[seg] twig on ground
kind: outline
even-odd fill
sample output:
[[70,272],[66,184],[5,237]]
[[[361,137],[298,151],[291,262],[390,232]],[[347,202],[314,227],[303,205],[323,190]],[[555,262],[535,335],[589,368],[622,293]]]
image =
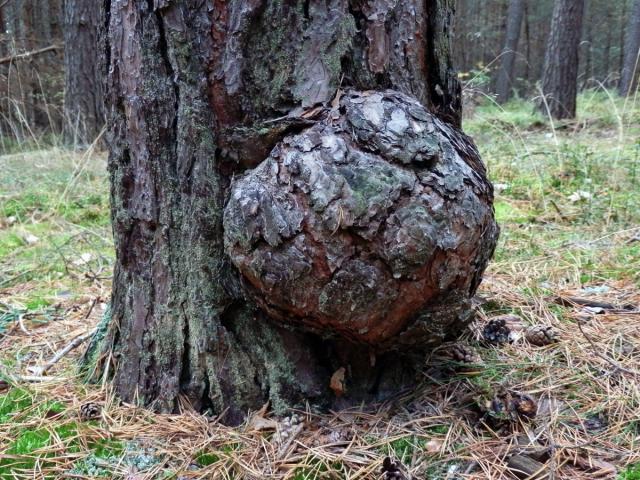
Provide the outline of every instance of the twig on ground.
[[24,323],[24,314],[19,314],[18,317],[18,324],[21,330],[25,335],[30,336],[32,335],[27,329]]
[[572,296],[557,296],[552,299],[554,303],[564,306],[573,307],[578,306],[582,306],[596,308],[601,308],[605,310],[609,310],[613,313],[636,313],[636,306],[630,304],[626,304],[618,307],[612,303],[578,297]]
[[569,220],[568,217],[565,216],[557,204],[552,198],[550,201],[551,204],[559,215],[560,217],[563,221],[567,221]]
[[0,375],[9,381],[2,380],[3,384],[22,383],[37,383],[54,381],[62,379],[59,377],[51,377],[31,375],[19,375],[10,373],[1,366],[0,367]]
[[304,423],[300,423],[293,428],[287,440],[281,447],[277,456],[277,459],[280,460],[287,454],[289,449],[295,440],[297,436],[301,433],[304,428]]
[[37,376],[42,376],[52,367],[58,362],[67,354],[71,351],[79,346],[94,335],[96,330],[95,328],[82,335],[77,337],[66,346],[62,349],[57,352],[52,359],[43,365],[39,367],[30,367],[29,370],[32,373]]
[[87,312],[84,317],[85,320],[87,320],[91,314],[98,301],[99,297],[94,297],[90,306]]
[[586,333],[582,327],[581,322],[578,320],[577,324],[580,331],[584,337],[589,343],[592,348],[593,352],[600,358],[606,361],[616,369],[622,372],[638,377],[640,376],[640,372],[623,367],[609,357],[603,354],[599,351],[597,346],[594,342]]

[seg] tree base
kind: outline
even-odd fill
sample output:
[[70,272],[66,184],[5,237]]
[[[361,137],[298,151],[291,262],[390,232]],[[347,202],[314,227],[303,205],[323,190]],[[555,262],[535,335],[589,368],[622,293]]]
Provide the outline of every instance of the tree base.
[[[227,309],[219,327],[218,343],[202,363],[205,367],[184,377],[180,389],[195,410],[220,415],[223,423],[233,425],[242,423],[250,411],[258,409],[268,401],[274,413],[281,415],[293,408],[310,408],[317,411],[344,409],[356,405],[384,402],[413,389],[421,379],[426,357],[437,344],[448,339],[412,345],[412,331],[398,338],[397,349],[378,354],[365,345],[355,344],[341,338],[328,338],[276,324],[250,302],[238,301]],[[139,396],[139,390],[132,389],[131,379],[123,373],[117,350],[111,350],[116,339],[113,328],[104,339],[99,339],[102,349],[92,342],[84,359],[83,370],[94,380],[101,378],[107,368],[114,373],[115,388],[122,400],[129,403],[140,403],[162,412],[174,412],[177,402],[173,390],[161,390],[150,403]],[[447,324],[447,330],[453,339],[468,322],[471,309],[441,308],[446,315],[432,312],[424,315],[424,320],[415,323],[425,329],[442,325],[432,322],[436,317]]]

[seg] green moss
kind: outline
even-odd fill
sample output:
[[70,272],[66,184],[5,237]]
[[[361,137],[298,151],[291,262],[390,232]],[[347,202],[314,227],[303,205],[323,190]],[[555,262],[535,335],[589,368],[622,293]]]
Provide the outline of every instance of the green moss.
[[35,297],[30,299],[25,303],[25,307],[30,311],[40,310],[50,305],[50,301],[45,298],[39,297]]
[[0,231],[0,258],[10,254],[25,244],[22,238],[12,231]]
[[0,424],[10,422],[14,416],[31,406],[33,402],[32,394],[26,390],[15,387],[9,390],[6,394],[0,396]]
[[107,458],[116,457],[120,455],[124,452],[125,448],[124,444],[119,441],[107,439],[101,439],[90,443],[89,446],[93,455],[99,458]]
[[347,474],[348,474],[343,464],[339,462],[326,463],[318,459],[313,459],[306,462],[307,466],[296,468],[293,474],[293,480],[321,480],[327,478],[346,478]]
[[50,202],[50,197],[45,193],[32,192],[28,191],[16,197],[10,198],[4,202],[0,208],[1,215],[5,217],[16,217],[20,222],[28,215],[35,212],[45,210],[45,208]]
[[618,479],[621,480],[640,480],[640,464],[636,463],[628,466],[624,471],[619,474]]
[[528,223],[530,216],[525,212],[512,203],[504,201],[496,201],[494,205],[496,219],[499,224],[506,222],[521,223]]
[[32,430],[25,431],[21,434],[18,437],[11,445],[7,451],[8,455],[15,455],[30,454],[39,449],[43,448],[49,444],[51,437],[51,433],[45,429],[40,429],[30,431]]
[[218,455],[204,451],[202,451],[196,455],[195,459],[198,464],[203,467],[209,466],[216,463],[220,461],[220,457]]
[[422,438],[415,436],[408,436],[393,441],[386,445],[385,446],[388,455],[397,459],[404,464],[410,463],[414,455],[422,456],[427,442],[426,438]]
[[434,434],[445,435],[448,433],[450,427],[447,425],[437,425],[426,428],[428,431],[434,433]]

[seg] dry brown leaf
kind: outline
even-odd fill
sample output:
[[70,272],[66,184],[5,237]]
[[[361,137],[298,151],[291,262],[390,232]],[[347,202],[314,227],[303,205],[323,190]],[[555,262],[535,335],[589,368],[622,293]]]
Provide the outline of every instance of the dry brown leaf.
[[248,431],[254,431],[275,430],[279,423],[274,420],[265,418],[259,415],[254,415],[251,419],[248,425]]
[[425,451],[429,453],[438,453],[440,452],[443,445],[443,442],[439,440],[435,439],[431,439],[426,443],[425,447]]

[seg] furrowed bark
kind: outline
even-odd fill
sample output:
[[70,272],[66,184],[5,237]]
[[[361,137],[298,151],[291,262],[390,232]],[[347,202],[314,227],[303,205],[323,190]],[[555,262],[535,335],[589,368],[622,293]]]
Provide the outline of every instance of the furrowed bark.
[[640,0],[635,0],[630,13],[625,37],[623,67],[621,72],[621,76],[618,88],[620,96],[631,95],[636,91],[640,69]]
[[555,4],[551,24],[551,31],[547,43],[542,81],[542,90],[545,100],[540,104],[540,108],[543,113],[551,115],[555,119],[575,118],[576,109],[578,58],[584,7],[584,0],[557,0]]
[[[103,367],[113,372],[116,391],[125,401],[136,401],[163,411],[175,410],[182,394],[198,409],[225,414],[225,422],[234,423],[269,399],[277,411],[308,401],[318,407],[382,399],[413,384],[427,345],[406,355],[391,351],[375,352],[372,347],[274,322],[249,298],[238,271],[232,266],[223,246],[223,211],[232,177],[260,163],[285,136],[300,132],[329,117],[337,88],[382,89],[389,87],[415,97],[441,119],[456,126],[460,120],[460,89],[450,62],[448,40],[451,11],[450,0],[422,2],[335,0],[321,2],[268,0],[210,1],[197,6],[167,1],[107,0],[108,135],[113,225],[117,256],[112,303],[112,321],[104,343]],[[347,395],[338,399],[328,387],[332,373],[342,366],[347,368]],[[451,322],[462,325],[470,312],[467,303],[463,308],[449,308]],[[431,312],[423,320],[424,329],[434,328],[434,336],[447,334],[428,316],[439,317]],[[468,161],[480,162],[471,146]],[[490,241],[481,257],[488,259],[492,249]]]
[[497,98],[500,103],[504,103],[510,98],[513,87],[514,79],[514,67],[519,40],[522,22],[525,10],[525,0],[511,0],[508,7],[506,31],[504,48],[502,53],[501,64],[496,86],[496,90]]
[[103,73],[100,69],[99,50],[100,45],[99,34],[100,23],[103,15],[101,2],[93,0],[66,0],[64,4],[65,78],[65,98],[64,107],[66,119],[64,129],[65,138],[68,143],[85,145],[92,143],[104,126],[104,104]]

